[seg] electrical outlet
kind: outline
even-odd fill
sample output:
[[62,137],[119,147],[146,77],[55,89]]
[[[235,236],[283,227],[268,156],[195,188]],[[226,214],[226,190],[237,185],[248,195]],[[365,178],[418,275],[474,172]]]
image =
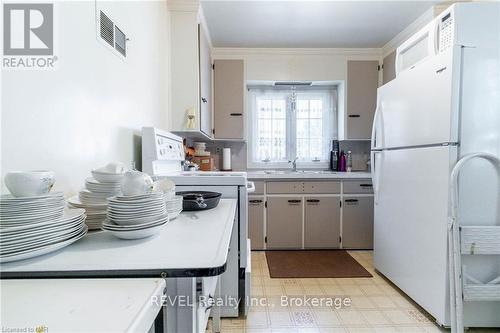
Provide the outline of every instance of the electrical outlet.
[[215,152],[220,154],[222,152],[222,148],[220,147],[216,147]]

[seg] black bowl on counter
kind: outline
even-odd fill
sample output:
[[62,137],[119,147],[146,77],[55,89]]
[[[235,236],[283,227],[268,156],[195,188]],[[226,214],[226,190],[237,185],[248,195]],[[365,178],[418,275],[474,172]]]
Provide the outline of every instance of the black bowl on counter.
[[175,193],[183,197],[183,211],[190,211],[205,210],[209,209],[214,208],[220,203],[221,193],[216,192],[202,191],[183,191]]

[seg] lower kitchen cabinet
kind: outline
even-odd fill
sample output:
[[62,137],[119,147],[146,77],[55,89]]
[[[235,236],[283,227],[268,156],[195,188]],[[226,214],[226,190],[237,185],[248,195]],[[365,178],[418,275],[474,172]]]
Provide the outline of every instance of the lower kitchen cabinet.
[[373,214],[374,208],[373,196],[366,197],[356,196],[345,196],[343,202],[342,238],[343,248],[352,249],[373,249],[373,222],[374,218]]
[[305,197],[305,204],[304,238],[304,248],[338,248],[340,245],[340,197]]
[[249,196],[248,203],[248,213],[249,219],[248,223],[249,237],[251,241],[251,250],[260,250],[264,249],[264,236],[265,238],[264,229],[265,200],[264,196]]
[[303,206],[302,197],[268,197],[267,200],[268,204],[267,209],[267,249],[298,249],[302,247],[302,217]]

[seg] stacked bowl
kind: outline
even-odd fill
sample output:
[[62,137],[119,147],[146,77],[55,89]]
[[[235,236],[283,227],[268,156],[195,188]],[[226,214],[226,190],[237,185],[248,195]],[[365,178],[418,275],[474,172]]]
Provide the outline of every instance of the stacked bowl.
[[176,195],[172,198],[166,198],[166,209],[170,220],[174,219],[182,212],[183,206],[183,197],[179,195]]
[[41,184],[49,182],[53,185],[54,179],[47,180],[48,175],[41,175],[40,171],[33,172],[16,172],[14,176],[11,172],[6,175],[5,183],[9,189],[15,196],[7,194],[0,196],[0,263],[8,262],[30,258],[51,252],[71,244],[84,236],[88,230],[85,224],[85,211],[81,209],[75,209],[65,210],[66,203],[62,192],[49,193],[52,185],[42,190]]
[[169,179],[164,178],[156,181],[157,188],[164,193],[164,197],[165,199],[167,212],[170,220],[174,219],[182,212],[183,206],[183,196],[177,196],[175,191],[176,191],[175,183]]
[[81,190],[78,196],[71,197],[68,201],[70,206],[85,209],[87,216],[86,223],[90,230],[99,230],[106,217],[107,209],[107,199],[120,194],[121,192],[121,182],[123,179],[123,169],[119,163],[109,163],[106,167],[94,170],[92,170],[92,177],[85,179],[85,189]]
[[107,202],[102,204],[84,204],[79,200],[78,196],[74,196],[68,199],[68,208],[77,208],[84,209],[87,216],[85,223],[87,224],[89,230],[100,230],[102,222],[106,219],[107,206]]
[[150,193],[125,196],[118,196],[108,199],[107,221],[102,224],[102,229],[111,233],[115,236],[122,239],[137,239],[151,236],[159,232],[162,226],[169,221],[164,194],[160,191]]

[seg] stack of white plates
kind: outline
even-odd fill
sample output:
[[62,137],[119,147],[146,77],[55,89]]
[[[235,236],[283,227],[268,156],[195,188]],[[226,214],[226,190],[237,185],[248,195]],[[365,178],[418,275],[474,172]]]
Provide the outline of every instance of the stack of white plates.
[[106,218],[107,208],[107,202],[103,204],[83,204],[79,199],[78,195],[72,197],[67,200],[68,203],[68,207],[73,208],[81,208],[85,209],[85,213],[87,217],[85,221],[87,225],[89,230],[100,230],[103,222]]
[[103,224],[102,229],[112,232],[115,236],[125,239],[134,239],[148,237],[158,232],[161,226],[169,221],[163,192],[153,192],[155,193],[132,196],[119,196],[108,199],[108,207],[107,216],[108,220]]
[[174,219],[182,212],[183,204],[183,196],[179,196],[177,195],[170,199],[166,199],[166,207],[168,215],[170,220]]
[[115,196],[121,193],[121,182],[105,182],[107,183],[97,181],[97,180],[91,177],[85,180],[85,186],[88,191],[95,193],[104,193],[109,195],[109,197]]
[[[86,189],[81,190],[78,196],[71,197],[68,201],[69,207],[84,208],[87,216],[86,223],[89,229],[90,230],[97,230],[101,229],[102,223],[106,220],[107,206],[107,199],[120,194],[121,190],[121,181],[123,178],[123,174],[105,174],[105,178],[99,177],[100,181],[99,181],[92,177],[87,178],[85,181],[85,185]],[[91,172],[94,175],[99,173],[95,170]]]
[[58,250],[76,241],[84,236],[87,231],[87,227],[84,222],[85,220],[85,210],[81,209],[74,209],[64,211],[63,215],[58,218],[46,220],[42,222],[36,221],[7,227],[2,223],[0,230],[0,236],[1,240],[0,247],[0,262],[2,263],[31,258]]
[[167,216],[162,219],[157,221],[149,222],[136,225],[119,225],[109,221],[105,221],[102,225],[102,229],[108,231],[113,235],[121,239],[139,239],[149,237],[154,235],[158,233],[164,225],[169,221],[168,216]]
[[116,194],[103,193],[97,192],[91,192],[85,189],[84,189],[79,192],[79,197],[80,201],[84,204],[94,205],[105,204],[107,203],[107,198],[115,196]]
[[14,197],[10,195],[4,195],[0,196],[0,228],[7,228],[21,225],[51,221],[60,218],[63,214],[65,204],[64,197],[62,192],[55,192],[37,196],[23,197]]

